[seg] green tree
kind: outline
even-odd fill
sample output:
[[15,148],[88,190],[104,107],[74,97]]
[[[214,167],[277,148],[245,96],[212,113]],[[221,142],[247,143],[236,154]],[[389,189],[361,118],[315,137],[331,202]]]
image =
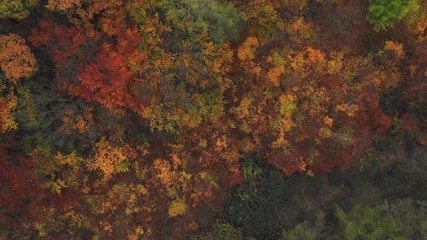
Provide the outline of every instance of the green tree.
[[372,240],[388,239],[392,240],[401,240],[405,239],[398,235],[399,228],[397,224],[392,217],[386,216],[382,210],[381,206],[371,207],[373,208],[365,207],[361,207],[360,205],[356,205],[350,212],[346,213],[341,209],[339,207],[336,212],[336,217],[338,218],[343,236],[344,239],[349,240],[361,239]]
[[307,221],[301,224],[299,224],[294,228],[288,231],[284,230],[282,233],[282,240],[314,240],[319,239],[321,235],[320,235],[323,230],[325,226],[325,219],[324,221],[325,216],[323,212],[318,212],[316,222],[313,224]]
[[20,20],[26,18],[30,13],[33,8],[38,4],[39,0],[2,0],[2,2],[0,5],[0,18],[11,18]]
[[392,27],[395,22],[403,19],[408,13],[416,11],[419,9],[419,5],[417,4],[416,0],[370,0],[367,19],[370,23],[374,25],[376,31],[386,30],[391,27]]
[[216,1],[208,0],[163,0],[162,5],[165,9],[167,17],[175,27],[189,34],[190,39],[194,39],[201,35],[205,35],[209,36],[219,44],[238,37],[243,21],[243,13],[231,3],[227,2],[222,4]]

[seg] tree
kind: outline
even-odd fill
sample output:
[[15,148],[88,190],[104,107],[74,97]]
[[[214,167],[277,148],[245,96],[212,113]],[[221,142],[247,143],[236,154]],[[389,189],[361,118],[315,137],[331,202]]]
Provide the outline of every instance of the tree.
[[0,202],[0,225],[12,227],[23,219],[28,218],[34,219],[38,218],[38,214],[42,207],[42,198],[45,197],[45,193],[42,188],[43,183],[41,178],[34,173],[34,164],[32,160],[22,156],[10,154],[8,150],[5,146],[0,146],[0,177],[1,181]]
[[20,20],[25,18],[28,17],[31,12],[32,9],[38,5],[39,1],[40,0],[4,0],[0,6],[0,18],[10,18]]
[[338,207],[337,210],[336,215],[340,222],[342,231],[342,235],[346,240],[365,239],[390,239],[399,240],[404,238],[399,237],[398,232],[398,226],[396,222],[391,217],[385,216],[380,205],[373,208],[367,208],[359,206],[355,206],[349,213],[346,213]]
[[10,114],[12,113],[11,112],[16,106],[16,97],[14,97],[13,93],[9,93],[7,97],[5,98],[0,97],[0,132],[5,132],[9,130],[16,129],[17,127],[14,116]]
[[306,6],[308,1],[306,0],[281,0],[282,3],[288,8],[292,11],[299,12],[303,11]]
[[405,23],[408,27],[411,32],[419,35],[423,35],[425,30],[427,27],[427,2],[425,1],[416,1],[419,5],[419,7],[418,11],[414,11],[405,17],[404,21]]
[[282,233],[282,239],[285,240],[313,240],[318,239],[322,237],[322,231],[324,230],[325,226],[325,214],[321,212],[317,213],[317,214],[315,223],[313,224],[309,222],[308,221],[301,224],[296,225],[294,228],[288,231],[284,230]]
[[244,240],[243,235],[241,229],[233,227],[233,226],[227,223],[216,223],[209,232],[204,233],[196,236],[194,236],[190,239],[195,240],[215,240],[219,239],[224,240]]
[[244,180],[242,184],[235,188],[230,196],[226,201],[223,215],[228,222],[240,227],[245,235],[251,237],[258,239],[277,239],[279,236],[279,224],[275,219],[279,218],[279,213],[287,195],[287,185],[285,177],[279,172],[265,163],[254,157],[247,157],[243,163],[243,174]]
[[96,153],[93,160],[88,163],[88,168],[91,170],[99,170],[103,175],[106,179],[110,178],[112,174],[122,172],[128,170],[125,163],[126,157],[122,151],[122,149],[113,146],[103,137],[96,145]]
[[275,2],[279,3],[279,1],[260,0],[255,0],[253,1],[247,1],[247,3],[243,3],[244,1],[235,1],[245,14],[246,26],[249,36],[253,36],[258,38],[262,44],[273,38],[276,34],[284,30],[286,25],[284,21],[280,16],[278,7],[280,4],[274,4]]
[[221,44],[227,41],[235,39],[239,36],[244,16],[232,3],[225,1],[223,4],[217,1],[201,0],[161,0],[161,5],[166,11],[167,18],[174,26],[180,30],[189,33],[189,40],[197,39],[205,35],[210,36],[217,44]]
[[3,72],[5,77],[15,83],[21,78],[29,78],[36,72],[37,68],[37,64],[36,60],[29,47],[25,43],[24,39],[19,36],[15,34],[10,34],[8,35],[0,35],[0,67]]
[[7,35],[0,35],[0,110],[0,132],[4,132],[11,129],[16,129],[17,125],[11,113],[11,111],[15,109],[17,105],[17,99],[14,93],[14,89],[20,79],[32,77],[37,69],[37,62],[29,47],[25,43],[24,39],[15,34],[9,34]]
[[369,11],[367,18],[370,23],[374,25],[376,31],[386,30],[393,26],[395,22],[402,20],[408,13],[414,12],[418,10],[419,6],[415,0],[369,0],[369,7],[368,11]]

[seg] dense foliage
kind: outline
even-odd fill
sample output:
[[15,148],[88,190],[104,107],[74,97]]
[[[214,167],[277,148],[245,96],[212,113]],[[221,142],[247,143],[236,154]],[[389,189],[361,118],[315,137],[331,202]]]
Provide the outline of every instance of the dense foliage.
[[417,11],[419,7],[416,1],[412,0],[371,0],[370,2],[368,19],[370,23],[374,24],[377,30],[384,30],[392,26],[394,22],[400,20],[406,16],[409,12],[413,11]]
[[426,239],[426,190],[427,102],[427,1],[422,0],[138,0],[4,0],[0,5],[0,239],[326,239]]

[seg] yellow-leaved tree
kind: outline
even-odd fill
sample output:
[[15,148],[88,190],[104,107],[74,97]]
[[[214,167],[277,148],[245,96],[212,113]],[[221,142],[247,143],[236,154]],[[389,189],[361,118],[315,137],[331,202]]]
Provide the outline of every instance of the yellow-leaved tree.
[[115,173],[127,171],[127,169],[124,165],[124,161],[127,159],[124,153],[120,147],[113,146],[110,142],[105,139],[105,137],[101,137],[103,138],[96,144],[96,152],[95,156],[92,161],[88,162],[87,166],[89,170],[94,170],[101,171],[105,178],[107,179]]

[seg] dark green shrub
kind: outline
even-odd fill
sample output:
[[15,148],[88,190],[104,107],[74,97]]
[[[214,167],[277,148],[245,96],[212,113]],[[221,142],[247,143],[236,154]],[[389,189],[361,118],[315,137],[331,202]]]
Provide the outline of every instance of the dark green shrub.
[[248,157],[243,163],[244,177],[244,182],[234,190],[225,205],[223,216],[226,220],[236,226],[241,227],[245,235],[249,237],[254,237],[257,239],[276,239],[280,238],[281,229],[280,214],[281,209],[284,205],[287,194],[287,184],[284,174],[274,169],[271,166]]
[[225,223],[218,223],[213,226],[213,227],[211,231],[195,236],[194,236],[190,239],[195,240],[243,240],[243,235],[241,229],[233,227],[232,225]]

